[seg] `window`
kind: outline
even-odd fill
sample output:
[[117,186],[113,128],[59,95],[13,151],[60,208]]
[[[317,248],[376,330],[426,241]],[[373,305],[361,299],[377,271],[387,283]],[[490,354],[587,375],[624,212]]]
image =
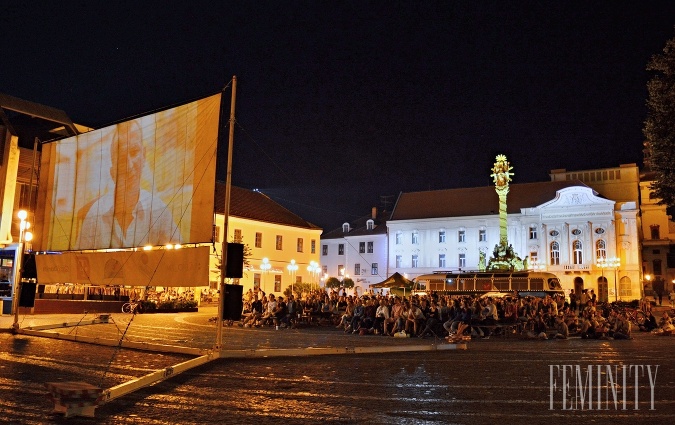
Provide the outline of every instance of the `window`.
[[438,238],[439,243],[445,243],[446,241],[446,234],[445,230],[440,230],[439,233],[439,240]]
[[571,233],[575,236],[577,236],[581,235],[582,232],[581,229],[573,229]]
[[348,233],[350,231],[350,227],[349,223],[344,223],[342,227],[343,229],[343,233]]
[[656,276],[661,276],[662,274],[662,260],[660,259],[654,259],[652,262],[653,270],[653,274]]
[[529,239],[537,239],[537,230],[536,226],[530,226],[529,229]]
[[258,232],[256,232],[255,237],[255,247],[258,248],[262,248],[262,233]]
[[550,246],[550,264],[553,265],[559,265],[560,263],[560,247],[558,242],[552,242]]
[[241,242],[242,240],[242,230],[240,229],[234,229],[234,234],[233,241],[237,242]]
[[344,244],[339,244],[338,247],[338,255],[344,255]]
[[358,276],[359,274],[360,276],[361,272],[360,263],[356,263],[354,266],[354,275]]
[[412,233],[411,242],[412,244],[417,245],[419,242],[419,235],[417,231],[415,231]]
[[446,266],[446,258],[445,254],[439,254],[438,265],[439,268],[445,268]]
[[465,231],[466,230],[459,230],[458,233],[458,242],[462,243],[465,242],[465,236],[466,238]]
[[345,270],[343,265],[341,264],[337,266],[338,270],[338,276],[345,276]]
[[378,263],[372,263],[371,266],[371,275],[378,275]]
[[374,221],[371,219],[369,219],[366,223],[366,229],[369,230],[373,230],[374,228]]
[[276,250],[282,250],[282,244],[283,238],[282,240],[282,235],[276,235]]
[[359,253],[365,253],[365,242],[360,242],[359,245]]
[[559,232],[556,230],[551,230],[549,234],[551,235],[549,236],[555,237],[559,236]]
[[417,268],[418,266],[418,255],[412,255],[412,266],[413,268]]
[[328,245],[324,245],[326,244],[322,245],[322,254],[323,256],[327,256],[328,254]]
[[322,273],[323,275],[327,275],[328,271],[327,269],[327,265],[323,265],[322,268]]
[[316,252],[316,240],[312,239],[311,242],[311,254],[315,254]]
[[260,288],[261,274],[259,273],[254,273],[254,277],[253,281],[254,285],[254,289]]
[[374,252],[373,247],[373,243],[374,242],[370,241],[368,242],[367,243],[367,253],[373,254],[372,253]]
[[599,259],[606,259],[606,242],[601,239],[596,242],[596,258]]
[[632,297],[632,287],[630,278],[629,278],[625,276],[620,279],[619,288],[619,295],[622,297]]
[[583,246],[581,241],[577,240],[575,240],[572,245],[573,253],[573,264],[582,264],[583,262],[582,249]]
[[402,242],[402,231],[401,233],[400,231],[396,233],[395,238],[395,243],[396,245],[400,245]]
[[302,238],[298,238],[297,241],[297,252],[298,252],[302,253],[304,248],[304,239]]
[[487,229],[480,229],[479,232],[479,242],[485,242],[487,241],[486,230]]
[[281,275],[275,275],[274,278],[274,292],[281,292]]
[[596,227],[595,232],[597,235],[601,235],[605,233],[605,230],[602,228],[597,228]]
[[213,225],[212,236],[213,243],[214,242],[222,242],[220,239],[220,235],[221,231],[219,226]]
[[402,266],[402,256],[400,255],[396,255],[395,260],[395,267],[397,268],[401,268]]
[[466,254],[464,253],[460,253],[459,256],[459,267],[462,268],[466,267]]
[[652,225],[650,226],[651,234],[651,239],[656,240],[660,239],[660,226],[658,225]]
[[535,250],[535,252],[530,252],[530,264],[537,264],[538,262],[538,254]]

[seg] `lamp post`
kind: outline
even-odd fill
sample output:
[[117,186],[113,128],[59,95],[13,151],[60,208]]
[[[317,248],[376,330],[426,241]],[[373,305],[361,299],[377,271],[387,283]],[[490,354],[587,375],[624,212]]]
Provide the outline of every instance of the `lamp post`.
[[266,292],[265,279],[266,281],[265,277],[268,273],[271,267],[271,264],[269,263],[269,259],[266,257],[262,259],[262,263],[259,268],[263,271],[263,292],[267,293]]
[[30,223],[26,220],[28,213],[24,210],[20,210],[17,215],[20,220],[20,230],[17,251],[15,256],[16,262],[14,266],[13,287],[12,311],[14,315],[14,321],[12,327],[13,330],[18,330],[19,326],[18,321],[19,303],[22,268],[24,246],[24,242],[32,240],[32,232],[27,231],[30,227]]
[[296,263],[294,259],[293,258],[288,266],[287,264],[287,269],[291,276],[291,294],[295,293],[294,292],[294,287],[295,275],[299,267]]
[[614,269],[615,276],[614,285],[615,298],[615,302],[618,301],[617,279],[618,269],[619,268],[621,264],[620,262],[620,258],[614,257],[612,258],[606,259],[606,267],[612,269]]
[[311,263],[307,266],[308,273],[309,272],[312,277],[312,285],[320,272],[322,270],[321,269],[319,265],[316,261],[313,260],[309,262]]
[[601,256],[596,259],[596,267],[599,267],[601,270],[601,281],[604,285],[605,282],[604,273],[604,268],[608,267],[607,257]]

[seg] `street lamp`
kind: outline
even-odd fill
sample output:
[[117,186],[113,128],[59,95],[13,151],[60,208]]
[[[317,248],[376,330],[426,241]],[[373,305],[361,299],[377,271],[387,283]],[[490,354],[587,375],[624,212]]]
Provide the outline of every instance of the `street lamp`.
[[294,292],[294,286],[295,274],[299,267],[296,263],[294,259],[293,258],[288,266],[287,264],[287,269],[288,271],[291,275],[291,294],[295,293]]
[[314,283],[314,281],[317,277],[321,270],[320,266],[319,265],[316,261],[312,260],[307,268],[308,271],[312,277],[312,283]]
[[269,263],[269,259],[266,257],[262,259],[262,263],[259,268],[263,271],[263,292],[265,292],[266,294],[265,277],[268,273],[271,267],[271,264]]
[[614,286],[615,298],[615,302],[618,301],[617,279],[618,269],[619,268],[621,264],[620,262],[620,258],[614,257],[612,258],[606,259],[606,267],[614,270],[615,275]]
[[13,288],[13,298],[12,303],[14,318],[14,322],[12,326],[12,330],[18,330],[18,314],[19,308],[20,286],[24,248],[24,243],[32,240],[33,234],[28,230],[30,227],[30,223],[26,220],[28,213],[24,210],[20,210],[17,215],[20,220],[20,230],[17,251],[15,256],[16,260],[16,264],[14,265]]

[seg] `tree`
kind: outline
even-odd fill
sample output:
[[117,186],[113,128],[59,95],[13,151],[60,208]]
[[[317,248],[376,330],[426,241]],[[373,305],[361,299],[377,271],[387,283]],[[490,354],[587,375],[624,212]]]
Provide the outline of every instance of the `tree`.
[[341,287],[341,283],[339,279],[335,277],[330,277],[326,280],[325,285],[325,287],[331,289],[337,289]]
[[654,179],[650,187],[653,195],[660,199],[659,203],[671,209],[675,206],[675,38],[668,40],[662,54],[654,55],[647,66],[647,71],[653,71],[654,75],[647,84],[648,92],[648,98],[647,102],[648,114],[643,131],[645,138],[645,167],[654,173]]

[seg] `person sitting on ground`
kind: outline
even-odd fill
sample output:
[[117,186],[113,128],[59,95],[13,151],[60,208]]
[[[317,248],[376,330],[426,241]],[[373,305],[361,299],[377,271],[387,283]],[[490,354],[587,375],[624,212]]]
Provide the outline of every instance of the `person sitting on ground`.
[[645,332],[650,332],[657,328],[658,326],[656,319],[651,310],[649,310],[646,314],[648,315],[647,316],[644,323],[639,327],[640,331]]
[[436,326],[439,322],[440,316],[440,311],[435,301],[431,301],[429,309],[426,316],[425,328],[417,335],[421,338],[424,338],[428,334],[435,334],[434,330]]
[[251,304],[251,312],[242,322],[241,326],[246,327],[250,327],[256,324],[262,315],[263,311],[263,306],[262,302],[258,298],[258,296],[256,292],[253,300]]
[[413,335],[417,335],[423,324],[426,319],[422,311],[418,305],[412,304],[408,312],[405,328],[406,333]]
[[349,299],[346,304],[345,311],[342,316],[340,322],[336,327],[336,328],[340,328],[341,327],[346,330],[347,326],[350,324],[353,317],[354,308],[355,306],[352,300],[350,299]]
[[[273,317],[273,324],[277,327],[282,324],[282,320],[286,317],[287,313],[287,309],[286,304],[282,296],[279,296],[276,308],[273,312],[272,319]],[[285,323],[283,326],[286,327]]]
[[531,324],[531,330],[529,330],[527,334],[528,338],[535,339],[548,339],[547,332],[547,326],[544,320],[544,316],[543,312],[538,313]]
[[[376,316],[377,306],[374,298],[370,298],[366,300],[364,309],[364,313],[358,327],[359,329],[370,330],[373,326]],[[356,332],[356,328],[355,330],[352,332]]]
[[384,325],[385,321],[389,319],[389,307],[387,302],[384,298],[379,301],[379,305],[376,310],[376,315],[375,319],[371,328],[371,333],[379,332],[384,332]]
[[358,331],[361,320],[365,312],[365,308],[360,298],[356,298],[356,300],[352,318],[350,323],[344,332],[349,332]]
[[555,324],[556,333],[554,338],[559,339],[568,339],[569,335],[569,330],[568,326],[565,321],[565,318],[563,314],[556,315]]
[[[384,320],[383,325],[383,334],[392,336],[396,328],[397,323],[400,319],[403,311],[403,306],[400,298],[395,296],[394,303],[392,307],[388,318]],[[391,332],[387,330],[391,324]]]
[[277,302],[273,293],[269,295],[269,300],[263,313],[260,320],[263,325],[266,321],[273,319],[274,314],[277,309]]
[[662,335],[671,335],[675,331],[675,327],[673,324],[672,319],[669,315],[667,311],[664,311],[661,318],[659,320],[658,327],[652,332]]
[[616,321],[614,331],[611,336],[616,340],[625,339],[632,339],[631,332],[631,323],[628,319],[627,315],[624,311],[623,313],[619,314]]

